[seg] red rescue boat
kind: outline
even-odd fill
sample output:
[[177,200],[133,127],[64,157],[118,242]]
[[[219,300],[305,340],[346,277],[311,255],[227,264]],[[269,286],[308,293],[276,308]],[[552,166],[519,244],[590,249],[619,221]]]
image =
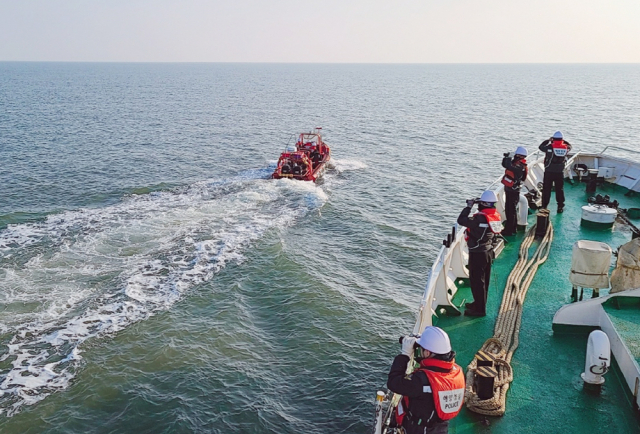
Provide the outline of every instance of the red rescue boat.
[[325,170],[330,159],[331,153],[330,147],[323,142],[320,132],[321,128],[317,127],[314,132],[304,133],[300,134],[294,148],[288,147],[281,155],[278,161],[277,167],[272,175],[273,179],[288,178],[307,181],[315,181],[321,177]]

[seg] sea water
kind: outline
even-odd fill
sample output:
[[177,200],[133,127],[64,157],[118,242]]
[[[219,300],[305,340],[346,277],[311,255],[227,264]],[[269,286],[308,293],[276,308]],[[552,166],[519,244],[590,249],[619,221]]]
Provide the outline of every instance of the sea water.
[[[389,364],[399,350],[398,336],[411,330],[430,266],[466,198],[474,197],[500,176],[502,154],[524,145],[532,155],[540,142],[560,128],[576,150],[595,151],[614,145],[637,151],[640,140],[640,65],[356,65],[0,63],[0,433],[176,433],[199,432],[366,433],[372,424],[374,393],[385,385]],[[268,178],[280,153],[298,133],[320,127],[332,151],[333,167],[318,184]]]

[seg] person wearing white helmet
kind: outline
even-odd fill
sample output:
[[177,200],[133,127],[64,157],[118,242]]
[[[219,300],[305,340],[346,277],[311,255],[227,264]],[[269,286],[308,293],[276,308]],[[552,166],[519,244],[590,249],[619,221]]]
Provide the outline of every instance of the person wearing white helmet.
[[[466,227],[465,236],[469,253],[468,267],[471,290],[474,300],[466,305],[465,315],[472,316],[485,316],[491,267],[494,257],[493,245],[497,235],[503,230],[502,217],[496,209],[497,196],[492,190],[484,191],[480,198],[467,200],[467,205],[462,211],[457,220],[458,224]],[[472,208],[477,202],[479,211],[472,216],[469,216]]]
[[[430,433],[447,434],[449,421],[459,413],[463,405],[465,385],[465,378],[461,367],[455,363],[455,353],[452,349],[449,337],[445,331],[438,327],[427,326],[420,336],[405,336],[401,338],[402,352],[394,360],[389,373],[387,386],[390,390],[403,396],[396,410],[395,421],[398,426],[402,426],[407,434]],[[410,375],[406,377],[407,367],[413,354],[419,362],[419,367]]]
[[543,180],[542,201],[542,208],[547,208],[550,202],[551,190],[554,186],[557,204],[557,212],[562,214],[565,202],[564,189],[564,171],[568,153],[570,152],[572,148],[569,142],[566,141],[561,131],[556,131],[551,138],[544,141],[539,145],[539,149],[545,153],[544,165],[545,169]]
[[527,149],[519,145],[515,151],[512,159],[509,153],[505,153],[502,161],[502,165],[505,169],[505,173],[501,181],[504,186],[505,196],[505,218],[506,216],[505,228],[501,235],[510,236],[516,234],[517,226],[517,205],[519,201],[521,187],[528,174],[526,158],[528,154]]

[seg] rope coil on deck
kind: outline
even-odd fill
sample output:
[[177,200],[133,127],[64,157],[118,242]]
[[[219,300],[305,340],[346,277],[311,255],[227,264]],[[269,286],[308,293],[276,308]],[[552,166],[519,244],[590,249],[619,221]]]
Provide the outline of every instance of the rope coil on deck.
[[467,367],[465,401],[468,409],[477,413],[492,416],[502,416],[506,409],[506,393],[513,379],[513,373],[510,362],[515,351],[519,344],[519,332],[522,319],[523,306],[526,294],[538,268],[548,257],[553,236],[553,227],[549,221],[545,234],[532,257],[528,260],[529,250],[535,239],[536,225],[532,226],[527,232],[520,247],[518,260],[508,277],[494,331],[494,336],[486,341],[480,350],[493,357],[493,364],[498,374],[495,378],[493,396],[488,399],[480,399],[473,387],[478,365],[476,356]]

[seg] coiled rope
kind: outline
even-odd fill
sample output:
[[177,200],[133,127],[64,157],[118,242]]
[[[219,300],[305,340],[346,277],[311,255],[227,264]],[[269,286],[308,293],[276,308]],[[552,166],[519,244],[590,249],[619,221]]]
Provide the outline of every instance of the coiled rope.
[[526,294],[538,268],[548,257],[553,236],[553,228],[549,221],[545,234],[532,257],[528,260],[529,250],[534,241],[536,225],[532,226],[525,235],[519,250],[519,259],[509,275],[505,288],[500,309],[494,330],[494,336],[486,341],[480,350],[495,357],[494,366],[498,373],[494,383],[494,393],[492,398],[481,400],[473,390],[473,386],[477,368],[477,361],[476,357],[467,367],[465,401],[468,409],[477,413],[492,416],[502,416],[506,409],[506,393],[513,379],[513,373],[510,363],[513,355],[519,344],[519,333],[522,317],[523,306]]

